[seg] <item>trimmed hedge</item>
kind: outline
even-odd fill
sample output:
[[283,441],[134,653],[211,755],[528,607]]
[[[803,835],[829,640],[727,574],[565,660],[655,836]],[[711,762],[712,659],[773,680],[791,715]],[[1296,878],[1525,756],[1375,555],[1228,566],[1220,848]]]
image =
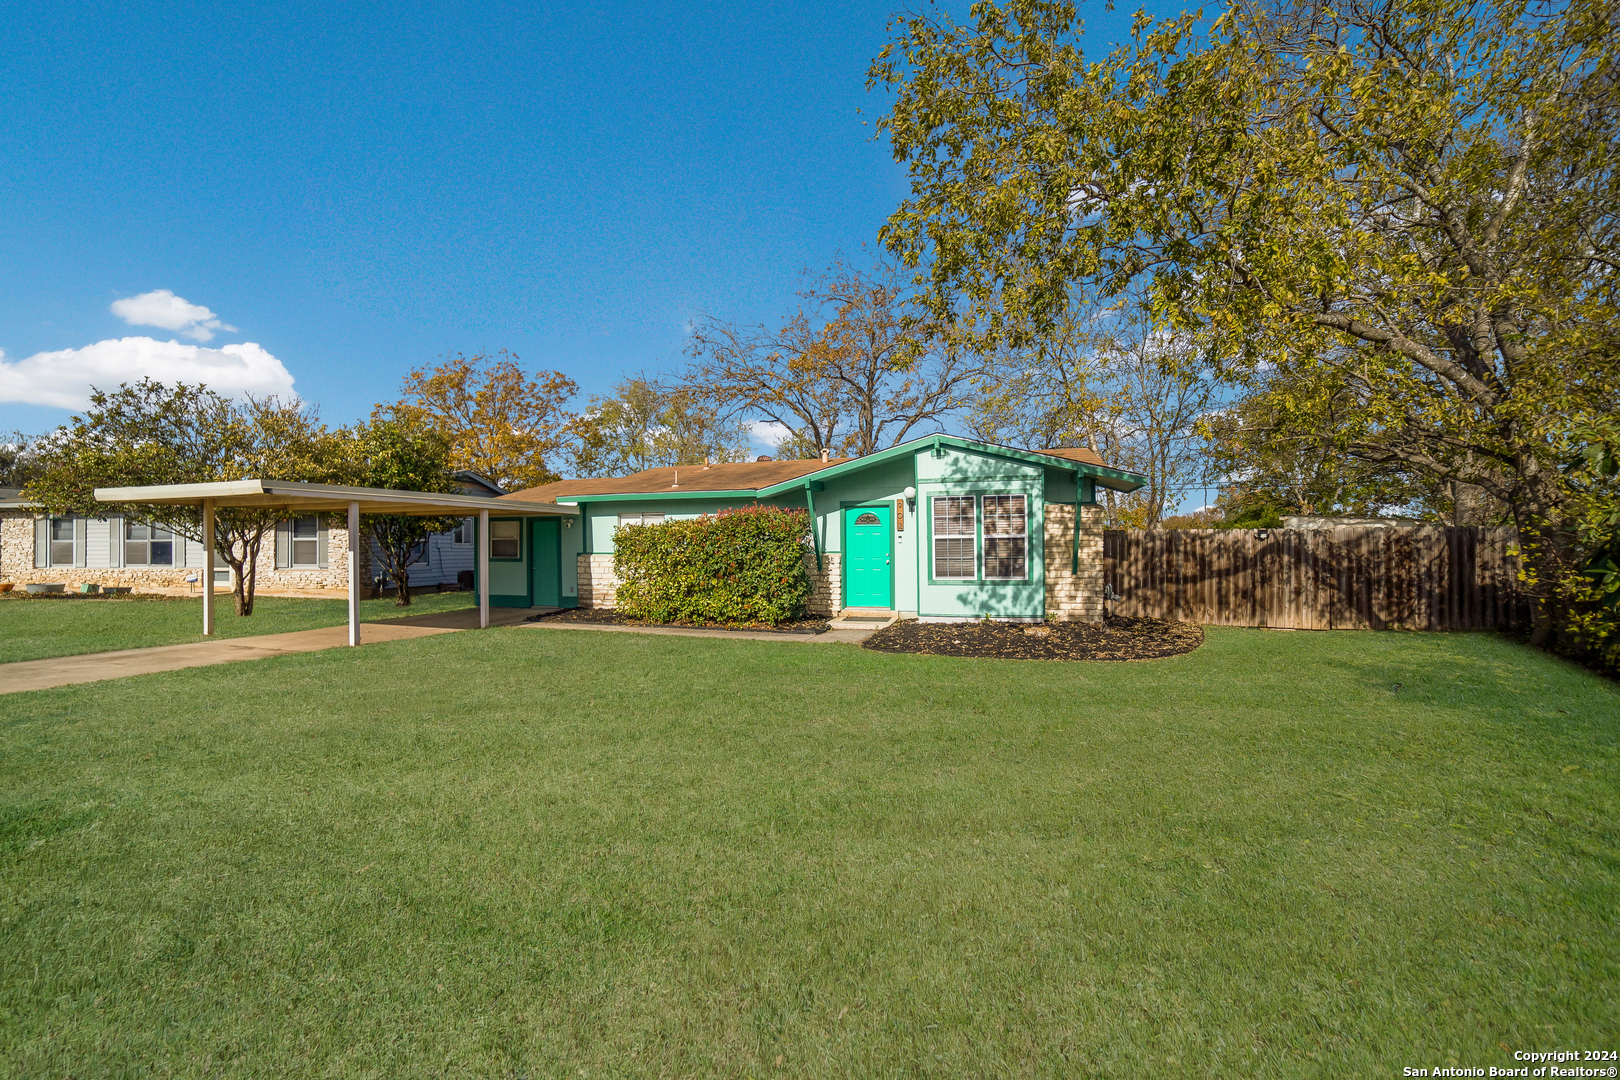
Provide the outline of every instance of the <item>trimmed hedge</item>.
[[617,608],[628,616],[661,622],[686,621],[726,624],[779,623],[804,615],[810,595],[810,582],[803,562],[809,539],[809,516],[805,511],[766,506],[749,506],[691,519],[666,521],[660,524],[620,526],[614,533]]

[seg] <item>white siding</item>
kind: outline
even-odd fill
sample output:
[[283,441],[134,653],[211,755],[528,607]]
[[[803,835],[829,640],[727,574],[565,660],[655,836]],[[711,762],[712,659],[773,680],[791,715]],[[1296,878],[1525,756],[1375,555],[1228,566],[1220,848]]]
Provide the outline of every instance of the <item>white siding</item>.
[[115,522],[105,518],[89,518],[86,525],[86,568],[109,568],[113,565],[111,557],[112,533]]

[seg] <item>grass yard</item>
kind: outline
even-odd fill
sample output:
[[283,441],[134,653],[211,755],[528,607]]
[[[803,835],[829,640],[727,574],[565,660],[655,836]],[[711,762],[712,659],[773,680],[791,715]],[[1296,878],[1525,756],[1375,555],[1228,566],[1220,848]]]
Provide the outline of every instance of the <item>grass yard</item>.
[[1135,664],[1063,664],[881,654],[847,647],[502,628],[0,697],[0,1076],[544,1077],[1399,1076],[1403,1067],[1514,1065],[1510,1050],[1614,1049],[1620,1040],[1620,694],[1615,685],[1515,644],[1486,636],[1210,630],[1206,646],[1187,656]]
[[[139,597],[130,599],[60,600],[26,599],[15,594],[0,594],[0,663],[202,641],[201,624],[203,610],[201,598]],[[216,594],[216,637],[228,638],[279,633],[343,625],[347,622],[347,601],[275,597],[257,597],[252,617],[235,617],[229,592]],[[415,595],[410,606],[399,609],[391,598],[362,601],[362,620],[373,621],[473,607],[477,597],[471,592]]]

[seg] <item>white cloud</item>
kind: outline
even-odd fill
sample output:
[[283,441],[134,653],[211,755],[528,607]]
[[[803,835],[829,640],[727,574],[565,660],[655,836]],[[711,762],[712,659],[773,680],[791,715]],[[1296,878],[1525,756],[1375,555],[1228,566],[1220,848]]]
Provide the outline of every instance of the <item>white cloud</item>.
[[293,377],[281,361],[255,343],[231,344],[218,349],[141,337],[104,340],[81,348],[38,353],[18,361],[8,361],[0,351],[0,402],[14,402],[74,409],[86,405],[91,387],[110,390],[122,383],[133,383],[144,377],[166,383],[203,383],[216,392],[231,396],[242,394],[293,396]]
[[783,441],[791,435],[790,429],[783,424],[765,421],[752,421],[747,426],[748,435],[759,445],[770,448]]
[[212,339],[216,330],[236,332],[237,328],[221,322],[214,312],[204,306],[192,304],[167,289],[160,289],[132,297],[120,299],[111,303],[110,310],[133,326],[151,326],[178,332],[199,342],[206,342]]

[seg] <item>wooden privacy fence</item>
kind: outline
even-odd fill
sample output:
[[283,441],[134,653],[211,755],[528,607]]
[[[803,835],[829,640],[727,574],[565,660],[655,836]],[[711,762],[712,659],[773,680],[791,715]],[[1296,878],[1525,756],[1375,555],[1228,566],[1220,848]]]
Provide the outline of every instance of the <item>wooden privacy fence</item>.
[[1107,530],[1104,535],[1104,579],[1118,598],[1108,605],[1113,613],[1222,625],[1302,629],[1380,629],[1455,630],[1504,629],[1525,625],[1529,612],[1517,585],[1517,560],[1507,553],[1515,535],[1512,529],[1427,527],[1407,528],[1348,527],[1329,529],[1271,529],[1262,541],[1257,530]]

